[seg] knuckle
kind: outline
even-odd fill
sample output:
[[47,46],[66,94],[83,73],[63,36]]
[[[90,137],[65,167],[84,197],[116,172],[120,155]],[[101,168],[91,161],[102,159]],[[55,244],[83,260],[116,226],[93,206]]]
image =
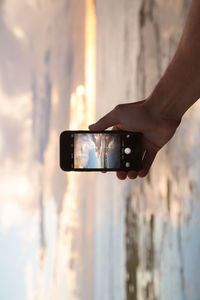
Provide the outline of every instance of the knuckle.
[[100,118],[98,122],[98,123],[103,124],[106,122],[107,118],[108,117],[104,116]]
[[122,109],[123,104],[119,104],[115,106],[115,110],[117,111]]
[[121,113],[123,108],[123,104],[118,104],[115,108],[114,110],[116,114],[116,116],[119,116]]

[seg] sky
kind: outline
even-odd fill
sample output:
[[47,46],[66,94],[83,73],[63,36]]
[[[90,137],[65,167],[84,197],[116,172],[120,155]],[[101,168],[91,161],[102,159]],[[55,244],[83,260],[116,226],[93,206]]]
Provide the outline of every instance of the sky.
[[[14,298],[22,300],[37,299],[78,299],[77,290],[85,290],[86,299],[89,292],[80,274],[78,265],[81,248],[77,243],[81,237],[77,217],[82,208],[77,202],[74,191],[74,178],[67,175],[59,170],[58,155],[58,138],[62,130],[76,126],[81,128],[94,120],[94,53],[92,49],[94,42],[94,13],[91,8],[87,9],[87,21],[85,26],[85,6],[84,1],[59,0],[55,3],[49,0],[42,1],[22,0],[5,0],[0,3],[0,32],[1,36],[0,59],[1,66],[0,75],[0,158],[1,162],[0,179],[0,235],[1,279],[0,298],[9,300]],[[85,55],[90,47],[90,59],[85,60]],[[90,267],[88,262],[88,269],[85,273],[85,278],[89,276]],[[75,99],[76,109],[73,109],[72,99]],[[69,119],[71,114],[76,122]],[[86,114],[82,117],[83,113],[82,108]],[[74,110],[72,115],[70,109]]]
[[[49,0],[35,2],[30,0],[6,0],[0,2],[0,28],[1,36],[0,59],[1,66],[0,75],[0,100],[1,104],[0,117],[0,158],[1,162],[0,179],[0,192],[1,196],[0,207],[1,282],[0,299],[46,299],[54,294],[55,258],[55,252],[57,240],[57,224],[59,201],[65,195],[62,182],[66,184],[66,177],[61,178],[56,168],[57,146],[58,127],[63,127],[69,116],[61,121],[56,121],[59,114],[58,99],[61,106],[61,101],[66,101],[67,93],[63,87],[67,75],[63,76],[63,69],[60,64],[67,64],[68,57],[66,41],[60,42],[60,37],[67,36],[67,25],[69,6],[69,1],[60,0],[54,4]],[[60,189],[57,194],[57,183],[60,182]],[[59,59],[59,45],[62,49]],[[59,85],[60,77],[64,76],[62,81]],[[63,105],[64,114],[67,107]],[[48,166],[44,161],[48,159]]]
[[[112,294],[111,288],[116,284],[121,288],[117,293],[120,297],[124,292],[122,288],[124,284],[122,280],[124,270],[121,265],[124,258],[122,248],[123,224],[121,216],[123,215],[122,188],[116,185],[114,190],[114,178],[109,175],[105,176],[90,174],[66,174],[60,171],[58,158],[59,148],[58,137],[64,129],[85,129],[96,120],[96,31],[96,19],[94,11],[93,1],[87,0],[85,6],[83,1],[58,0],[56,3],[50,0],[39,1],[25,0],[5,0],[0,3],[0,32],[1,36],[0,59],[1,66],[0,73],[0,157],[1,161],[0,178],[0,235],[1,279],[0,298],[8,300],[18,299],[35,300],[44,299],[57,300],[68,299],[73,300],[84,299],[93,299],[93,290],[97,294],[96,299],[101,295],[100,282],[105,281],[109,288],[104,291],[108,296]],[[115,207],[112,207],[114,196],[116,201]],[[112,268],[109,267],[112,259]],[[118,265],[120,270],[116,272]],[[116,276],[114,282],[112,276]]]

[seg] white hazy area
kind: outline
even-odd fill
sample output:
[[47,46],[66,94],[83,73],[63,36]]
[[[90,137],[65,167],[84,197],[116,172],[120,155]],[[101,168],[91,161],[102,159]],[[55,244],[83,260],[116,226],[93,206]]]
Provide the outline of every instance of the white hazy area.
[[[59,169],[59,133],[66,129],[87,129],[88,125],[95,121],[96,91],[96,16],[93,0],[81,1],[59,0],[55,2],[48,0],[43,1],[21,0],[6,0],[0,2],[0,35],[1,39],[0,52],[0,129],[0,157],[1,161],[0,180],[0,244],[1,280],[0,299],[12,300],[75,299],[123,299],[125,294],[124,276],[125,272],[125,252],[123,240],[124,232],[124,204],[122,195],[125,183],[120,185],[114,174],[66,174]],[[115,100],[109,106],[115,105]],[[104,114],[103,109],[98,112]]]

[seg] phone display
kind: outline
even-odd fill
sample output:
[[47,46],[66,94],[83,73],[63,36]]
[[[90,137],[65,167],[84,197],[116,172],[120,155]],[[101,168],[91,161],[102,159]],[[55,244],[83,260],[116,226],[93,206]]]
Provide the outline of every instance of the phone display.
[[60,136],[60,167],[65,171],[100,171],[104,170],[109,171],[126,170],[140,170],[142,167],[141,138],[142,134],[137,132],[119,131],[105,131],[101,132],[81,131],[63,131]]
[[116,168],[120,168],[120,136],[115,134],[88,133],[81,134],[74,134],[74,168],[85,168],[90,169],[99,168],[103,169]]

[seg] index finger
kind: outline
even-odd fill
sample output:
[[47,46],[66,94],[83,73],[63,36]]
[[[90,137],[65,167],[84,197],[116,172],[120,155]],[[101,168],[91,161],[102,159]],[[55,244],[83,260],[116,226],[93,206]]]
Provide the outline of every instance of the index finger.
[[113,110],[108,113],[103,117],[100,119],[95,123],[89,126],[90,131],[91,130],[98,131],[102,131],[110,127],[119,123],[118,117],[117,114],[117,110],[115,107]]

